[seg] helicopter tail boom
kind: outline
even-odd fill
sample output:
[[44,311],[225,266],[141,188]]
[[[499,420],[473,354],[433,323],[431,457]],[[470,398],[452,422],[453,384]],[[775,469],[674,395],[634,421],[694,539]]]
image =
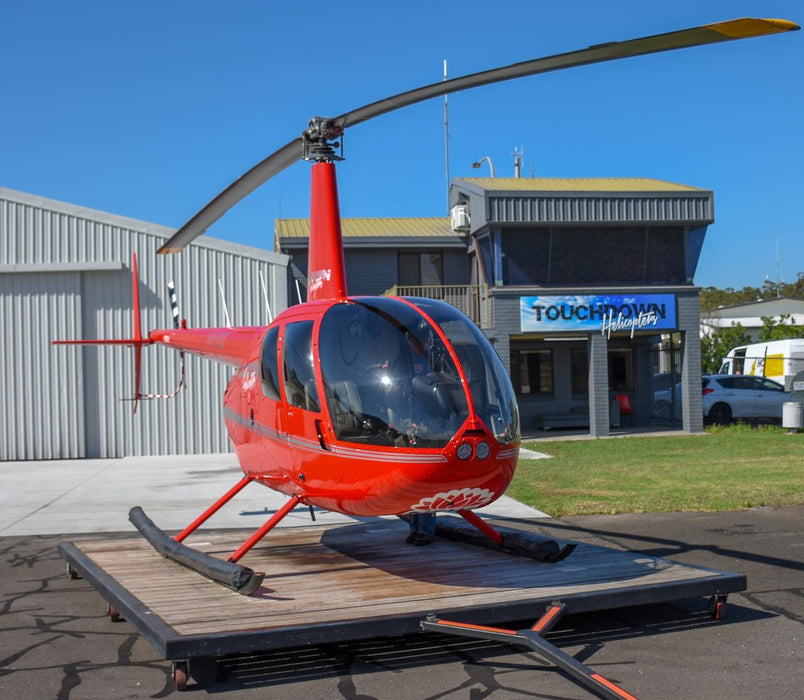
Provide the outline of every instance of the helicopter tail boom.
[[253,353],[256,345],[267,329],[263,325],[252,327],[229,327],[186,329],[161,329],[151,331],[147,342],[166,345],[179,351],[206,357],[209,359],[236,366],[244,365]]

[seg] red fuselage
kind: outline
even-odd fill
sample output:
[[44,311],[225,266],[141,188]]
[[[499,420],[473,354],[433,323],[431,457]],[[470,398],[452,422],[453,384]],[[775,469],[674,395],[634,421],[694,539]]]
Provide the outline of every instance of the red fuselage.
[[[511,394],[498,386],[501,363],[488,345],[485,358],[466,319],[457,352],[440,327],[409,301],[386,298],[310,302],[287,310],[253,343],[248,358],[231,379],[224,398],[226,424],[244,472],[269,487],[329,510],[357,515],[387,515],[419,510],[453,510],[484,506],[503,494],[513,475],[518,455],[518,426]],[[459,314],[450,308],[448,323],[462,325]],[[413,320],[419,328],[406,327]],[[471,370],[463,365],[475,361]]]

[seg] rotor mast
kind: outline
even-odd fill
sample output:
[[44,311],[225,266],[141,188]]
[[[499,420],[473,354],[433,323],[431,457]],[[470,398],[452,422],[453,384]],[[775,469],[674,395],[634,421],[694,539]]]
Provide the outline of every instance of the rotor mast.
[[303,134],[303,159],[314,161],[311,174],[311,197],[310,234],[308,260],[308,301],[346,298],[347,294],[345,267],[335,166],[335,162],[343,160],[342,129],[331,119],[317,117],[310,120],[308,127]]

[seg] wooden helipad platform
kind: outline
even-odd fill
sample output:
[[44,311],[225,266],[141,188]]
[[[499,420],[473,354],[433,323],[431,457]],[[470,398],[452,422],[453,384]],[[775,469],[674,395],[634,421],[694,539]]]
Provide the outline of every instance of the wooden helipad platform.
[[[479,625],[539,618],[548,602],[562,601],[570,614],[700,596],[724,595],[746,589],[746,577],[582,543],[568,558],[557,564],[546,564],[462,543],[440,540],[428,547],[413,547],[403,544],[407,529],[402,522],[378,520],[346,525],[276,529],[240,562],[266,574],[262,587],[251,597],[242,596],[162,557],[142,538],[83,541],[59,545],[60,554],[167,659],[175,660],[248,651],[275,649],[416,632],[427,613]],[[226,560],[247,535],[232,531],[224,533],[199,533],[184,543]]]

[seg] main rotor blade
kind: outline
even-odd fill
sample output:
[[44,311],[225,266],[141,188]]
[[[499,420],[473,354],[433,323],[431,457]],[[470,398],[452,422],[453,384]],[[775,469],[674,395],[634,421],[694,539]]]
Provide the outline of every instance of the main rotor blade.
[[196,238],[204,233],[208,228],[231,208],[258,187],[300,159],[303,152],[303,139],[298,137],[263,160],[230,185],[201,210],[169,239],[157,252],[163,254],[179,252]]
[[[332,120],[336,128],[345,129],[386,113],[432,98],[480,86],[532,75],[635,56],[796,30],[801,28],[796,24],[787,20],[743,18],[620,42],[606,43],[567,53],[535,59],[440,82],[398,94],[348,112]],[[200,211],[159,249],[158,253],[176,253],[201,234],[231,208],[255,189],[303,157],[303,138],[299,137],[267,157],[233,183]]]
[[530,60],[449,80],[443,81],[396,95],[346,113],[333,120],[338,127],[346,128],[397,109],[431,98],[445,95],[458,91],[532,75],[635,56],[796,30],[801,28],[796,24],[787,20],[743,18],[620,42],[605,43],[567,53]]

